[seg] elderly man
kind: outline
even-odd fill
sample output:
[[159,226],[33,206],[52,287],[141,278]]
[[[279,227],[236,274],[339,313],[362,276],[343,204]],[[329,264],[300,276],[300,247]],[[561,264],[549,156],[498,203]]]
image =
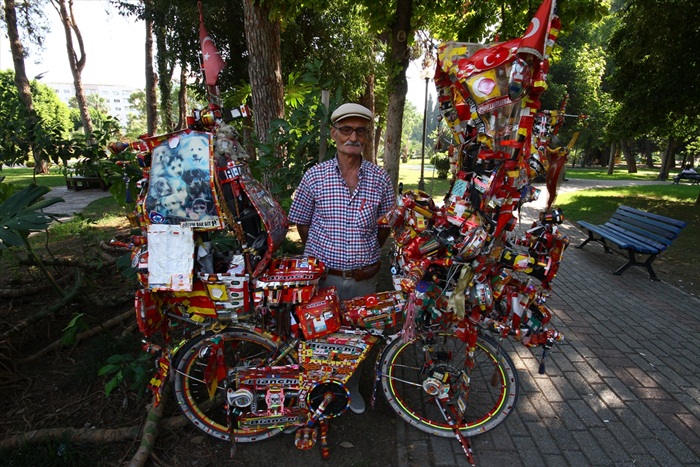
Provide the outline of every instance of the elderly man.
[[[369,135],[373,113],[364,106],[352,103],[346,103],[337,108],[331,115],[331,137],[335,142],[337,150],[336,157],[316,165],[305,173],[295,193],[289,216],[290,222],[296,223],[301,238],[305,246],[305,253],[318,258],[325,263],[328,275],[321,283],[321,287],[336,286],[339,297],[343,300],[376,292],[378,281],[377,274],[380,267],[380,250],[390,233],[389,228],[378,228],[377,220],[393,206],[395,194],[392,183],[387,173],[376,165],[363,159],[362,154]],[[348,383],[351,396],[350,409],[356,413],[364,412],[365,404],[358,390],[359,369]]]
[[332,114],[331,138],[335,141],[337,149],[336,157],[312,167],[303,177],[296,191],[289,215],[290,222],[296,223],[307,254],[315,256],[324,262],[329,274],[321,286],[336,286],[341,300],[376,292],[381,247],[389,236],[390,229],[377,227],[377,220],[393,206],[395,197],[392,183],[387,173],[376,165],[363,159],[362,155],[370,129],[369,124],[373,117],[371,110],[358,104],[346,103],[337,108]]

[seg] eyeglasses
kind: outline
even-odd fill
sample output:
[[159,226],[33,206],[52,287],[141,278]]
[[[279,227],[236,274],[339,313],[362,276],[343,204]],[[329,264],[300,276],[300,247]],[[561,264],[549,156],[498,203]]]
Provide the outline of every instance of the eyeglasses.
[[346,126],[338,127],[334,125],[332,126],[339,131],[342,135],[346,136],[350,136],[354,131],[358,137],[363,137],[367,136],[368,132],[368,128],[362,127],[354,128],[350,126]]

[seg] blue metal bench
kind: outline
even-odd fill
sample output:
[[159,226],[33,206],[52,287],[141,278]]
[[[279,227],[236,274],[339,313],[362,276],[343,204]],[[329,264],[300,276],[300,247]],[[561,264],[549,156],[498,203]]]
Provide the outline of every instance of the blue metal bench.
[[[576,222],[580,227],[588,231],[588,238],[575,248],[582,248],[592,240],[602,244],[606,253],[617,252],[610,248],[611,244],[626,252],[629,261],[613,273],[619,276],[631,266],[638,266],[646,268],[652,280],[658,280],[651,264],[661,252],[667,249],[686,224],[685,222],[625,206],[619,206],[610,219],[604,225],[594,225],[582,220]],[[648,255],[644,262],[637,262],[636,254]]]

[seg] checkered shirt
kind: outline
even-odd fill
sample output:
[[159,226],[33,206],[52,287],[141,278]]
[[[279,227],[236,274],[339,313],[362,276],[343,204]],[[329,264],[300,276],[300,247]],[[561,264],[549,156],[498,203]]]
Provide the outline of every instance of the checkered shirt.
[[337,158],[315,165],[305,173],[295,193],[289,216],[290,222],[310,226],[305,252],[322,260],[328,268],[343,270],[357,269],[377,262],[380,257],[380,248],[377,237],[378,231],[377,220],[391,208],[396,200],[391,179],[385,171],[373,163],[363,160],[359,172],[359,184],[352,195],[342,176]]

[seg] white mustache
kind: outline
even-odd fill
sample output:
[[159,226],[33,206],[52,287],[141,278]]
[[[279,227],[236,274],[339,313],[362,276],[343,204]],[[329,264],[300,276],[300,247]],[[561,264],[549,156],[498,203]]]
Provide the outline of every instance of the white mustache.
[[359,147],[362,146],[360,142],[356,141],[346,141],[344,144],[344,146],[355,146]]

